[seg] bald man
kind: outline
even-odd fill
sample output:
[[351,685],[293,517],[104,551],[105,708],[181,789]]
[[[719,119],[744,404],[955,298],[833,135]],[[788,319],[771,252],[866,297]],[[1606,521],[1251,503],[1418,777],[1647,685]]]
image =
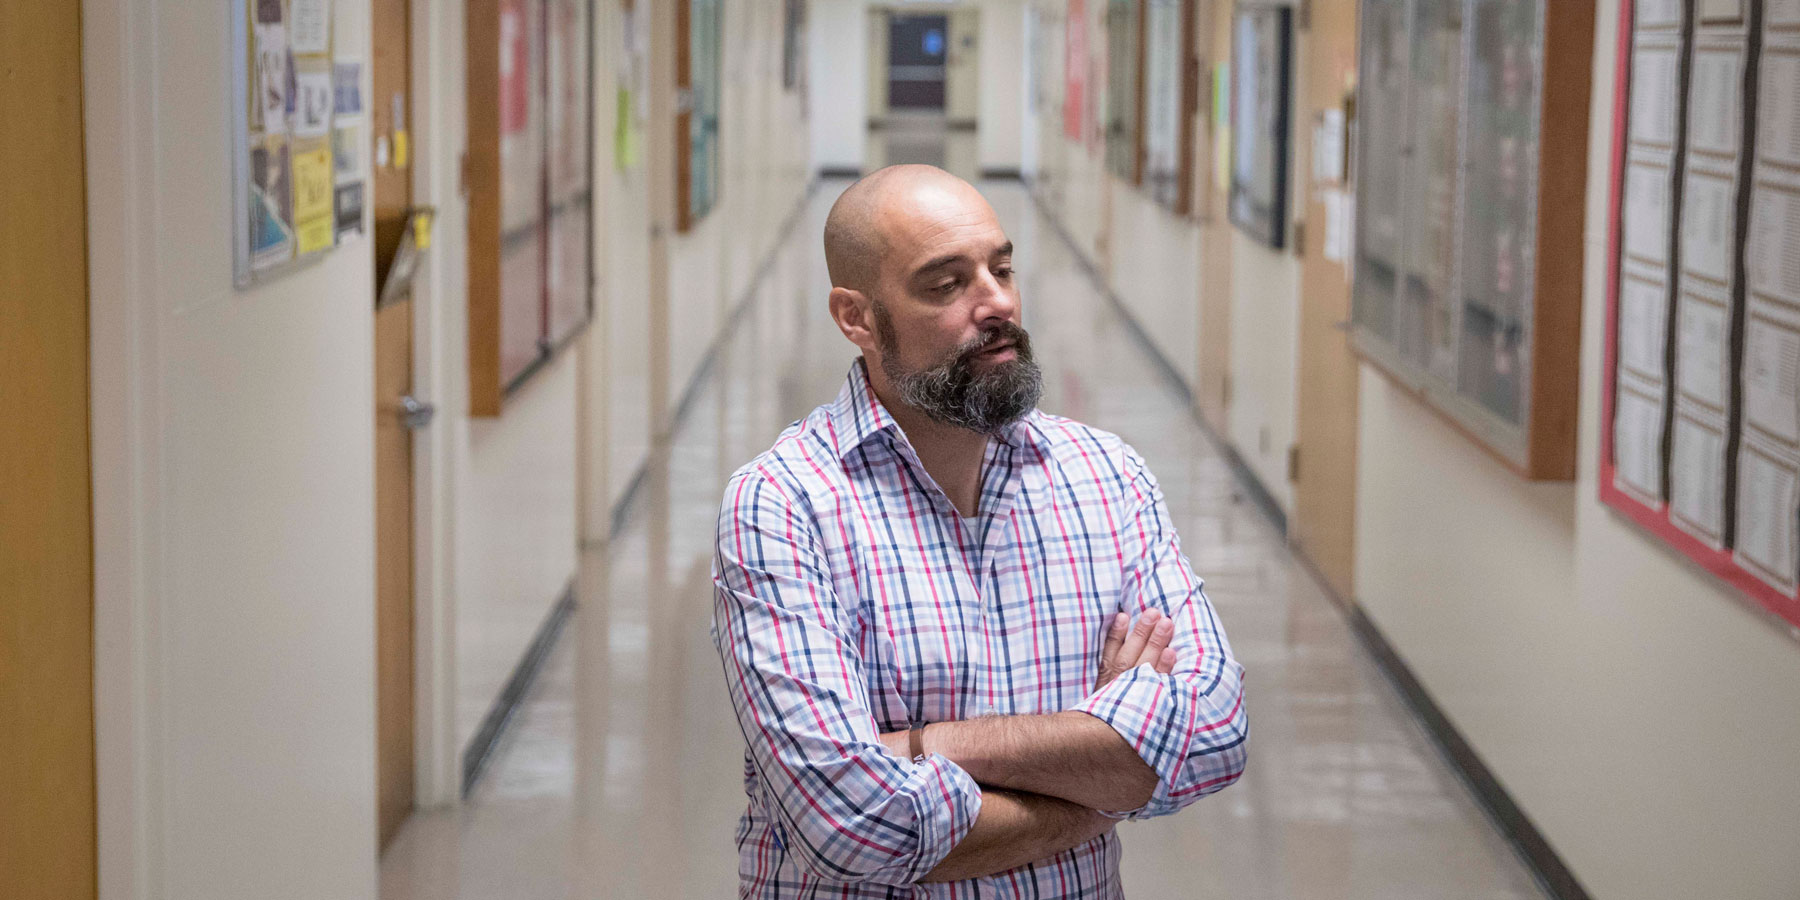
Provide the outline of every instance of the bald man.
[[1241,699],[1241,667],[1178,542],[1158,485],[1138,454],[1116,436],[1035,410],[1042,381],[1022,319],[1011,243],[987,201],[968,183],[929,166],[895,166],[856,181],[834,204],[825,227],[830,313],[859,353],[836,400],[793,425],[729,481],[717,532],[713,635],[746,744],[747,810],[739,826],[741,897],[761,899],[919,897],[1121,898],[1116,820],[1167,815],[1238,779],[1244,764],[1247,721]]

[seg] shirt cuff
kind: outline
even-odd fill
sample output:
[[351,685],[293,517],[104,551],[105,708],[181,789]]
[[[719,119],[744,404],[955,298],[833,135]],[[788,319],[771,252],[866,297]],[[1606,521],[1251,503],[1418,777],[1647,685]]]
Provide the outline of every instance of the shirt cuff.
[[1185,742],[1170,731],[1166,706],[1174,695],[1165,677],[1146,664],[1126,671],[1073,708],[1105,722],[1124,738],[1156,775],[1157,784],[1150,800],[1141,808],[1124,811],[1100,811],[1107,818],[1134,819],[1156,815],[1168,806],[1170,787],[1184,756]]
[[982,804],[982,789],[968,772],[943,755],[934,753],[928,755],[922,764],[908,763],[913,769],[907,780],[917,788],[910,792],[916,804],[915,819],[920,829],[918,850],[912,868],[910,881],[922,879],[946,857],[972,830]]

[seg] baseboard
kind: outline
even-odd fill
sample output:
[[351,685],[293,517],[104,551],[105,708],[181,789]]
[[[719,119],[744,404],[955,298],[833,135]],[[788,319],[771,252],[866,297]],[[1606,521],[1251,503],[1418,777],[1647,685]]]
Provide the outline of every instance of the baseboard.
[[[1045,206],[1035,189],[1029,189],[1028,194],[1051,229],[1063,243],[1099,293],[1106,299],[1125,324],[1135,343],[1160,372],[1168,386],[1180,396],[1189,414],[1216,450],[1226,459],[1242,489],[1283,537],[1287,535],[1288,525],[1285,513],[1256,472],[1246,462],[1231,443],[1223,439],[1199,413],[1197,399],[1179,371],[1155,344],[1138,318],[1108,284],[1092,260],[1085,254],[1060,222]],[[1025,180],[1028,189],[1033,187],[1033,182]]]
[[575,583],[571,580],[542,623],[508,679],[502,691],[484,717],[480,727],[464,749],[461,794],[466,798],[478,781],[512,718],[538,676],[563,627],[576,606]]
[[[1373,621],[1355,604],[1339,600],[1339,604],[1354,632],[1390,682],[1424,726],[1441,753],[1546,892],[1553,900],[1591,900],[1576,876],[1447,716]],[[1329,596],[1336,596],[1321,578],[1317,580]]]

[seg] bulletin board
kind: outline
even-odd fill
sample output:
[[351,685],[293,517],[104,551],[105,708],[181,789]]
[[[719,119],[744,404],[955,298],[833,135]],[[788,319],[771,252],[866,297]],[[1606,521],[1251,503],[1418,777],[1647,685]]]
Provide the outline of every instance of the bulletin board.
[[1232,36],[1231,169],[1229,208],[1230,221],[1273,249],[1285,246],[1285,223],[1287,215],[1289,110],[1291,59],[1291,10],[1284,6],[1245,6],[1234,15]]
[[233,0],[232,25],[234,283],[241,288],[268,279],[305,262],[317,259],[347,236],[363,233],[366,174],[362,165],[363,63],[333,55],[331,0]]
[[1140,86],[1143,75],[1143,59],[1146,40],[1141,0],[1107,0],[1105,24],[1107,41],[1105,91],[1105,158],[1108,171],[1134,185],[1140,184],[1143,141],[1142,126],[1143,107]]
[[1355,151],[1357,193],[1353,244],[1352,335],[1359,356],[1510,468],[1529,480],[1571,480],[1575,477],[1580,322],[1594,18],[1593,3],[1580,0],[1365,0],[1362,7]]
[[1800,114],[1791,101],[1800,89],[1800,2],[1788,0],[1626,0],[1621,4],[1610,196],[1607,326],[1599,488],[1602,501],[1789,623],[1800,627]]
[[677,231],[687,232],[707,216],[718,202],[721,171],[719,114],[721,101],[723,0],[680,0],[677,6],[677,89],[679,98],[676,126],[678,145],[676,181],[677,197]]
[[499,416],[504,400],[542,370],[592,319],[595,272],[593,248],[593,167],[594,0],[471,0],[468,6],[467,85],[469,232],[469,353],[471,416]]
[[1199,98],[1196,22],[1198,15],[1198,0],[1146,0],[1144,7],[1146,40],[1143,67],[1144,140],[1141,187],[1159,204],[1180,215],[1189,215],[1193,208],[1194,148]]

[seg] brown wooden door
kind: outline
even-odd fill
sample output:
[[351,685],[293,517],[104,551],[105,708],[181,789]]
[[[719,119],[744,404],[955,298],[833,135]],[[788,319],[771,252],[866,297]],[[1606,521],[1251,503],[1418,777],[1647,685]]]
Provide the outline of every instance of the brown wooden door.
[[1356,3],[1314,2],[1306,5],[1311,21],[1298,35],[1302,66],[1294,140],[1302,195],[1304,229],[1299,346],[1297,433],[1293,466],[1294,514],[1290,523],[1290,542],[1323,576],[1340,598],[1353,599],[1353,571],[1358,369],[1344,325],[1350,318],[1349,262],[1327,257],[1333,229],[1328,222],[1327,197],[1348,189],[1348,164],[1340,161],[1344,179],[1314,178],[1315,128],[1331,109],[1349,117],[1347,93],[1355,67]]
[[0,628],[0,897],[16,900],[66,900],[97,895],[93,704],[93,606],[88,377],[88,326],[80,4],[0,0],[0,156],[0,432]]
[[[412,393],[413,302],[408,293],[375,310],[376,519],[377,597],[378,822],[381,848],[389,844],[414,806],[414,642],[412,440],[403,405]],[[403,236],[412,202],[410,144],[410,0],[373,0],[373,80],[371,120],[378,148],[384,140],[388,150],[374,154],[373,197],[377,296]]]

